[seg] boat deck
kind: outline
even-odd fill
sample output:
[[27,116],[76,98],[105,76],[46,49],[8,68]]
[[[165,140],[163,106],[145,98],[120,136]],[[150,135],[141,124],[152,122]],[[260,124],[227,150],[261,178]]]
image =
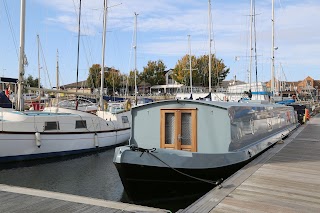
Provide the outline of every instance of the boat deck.
[[320,133],[320,115],[315,116],[307,124],[302,126],[289,137],[281,143],[279,143],[251,162],[225,181],[224,181],[220,187],[216,187],[187,208],[178,212],[264,212],[320,212]]
[[89,213],[98,212],[115,213],[119,212],[123,213],[134,212],[169,212],[164,210],[160,209],[146,207],[124,203],[117,202],[72,195],[54,192],[45,191],[33,189],[11,186],[0,184],[0,212],[4,212],[8,213],[13,212],[17,213],[20,212],[28,213],[29,212],[59,212],[64,213],[76,212]]

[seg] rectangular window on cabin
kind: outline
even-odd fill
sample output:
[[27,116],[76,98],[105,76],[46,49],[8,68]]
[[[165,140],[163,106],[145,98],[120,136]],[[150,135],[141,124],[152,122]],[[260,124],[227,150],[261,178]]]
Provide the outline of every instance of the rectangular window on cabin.
[[175,128],[175,120],[174,113],[166,113],[165,116],[165,144],[174,144]]
[[83,128],[87,128],[86,120],[77,120],[76,123],[75,127],[76,129]]
[[122,123],[129,123],[129,120],[127,116],[122,116]]
[[192,126],[191,113],[181,113],[181,145],[191,145],[191,134]]
[[59,122],[57,121],[53,121],[55,122],[45,122],[44,130],[59,130]]

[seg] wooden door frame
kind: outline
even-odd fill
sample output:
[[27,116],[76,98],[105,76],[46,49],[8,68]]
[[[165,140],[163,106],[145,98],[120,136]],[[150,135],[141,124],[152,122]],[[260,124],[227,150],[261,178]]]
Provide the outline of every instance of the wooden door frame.
[[[197,152],[197,108],[184,108],[178,109],[166,108],[164,109],[160,109],[160,148],[174,149],[177,150],[184,150],[188,149],[192,152]],[[178,136],[179,132],[181,135],[181,114],[184,113],[191,113],[191,124],[192,128],[191,133],[191,145],[181,145],[181,141],[178,140]],[[175,132],[173,144],[165,144],[165,114],[167,113],[174,113],[175,117],[175,122],[174,126],[175,128]]]

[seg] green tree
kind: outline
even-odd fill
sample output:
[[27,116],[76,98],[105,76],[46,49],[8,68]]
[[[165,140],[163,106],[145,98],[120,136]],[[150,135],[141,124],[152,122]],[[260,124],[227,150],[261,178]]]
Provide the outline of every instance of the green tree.
[[118,91],[120,88],[121,78],[121,74],[119,70],[117,70],[113,67],[111,68],[107,68],[107,72],[105,73],[105,77],[107,84],[106,86],[109,88],[109,91]]
[[[179,83],[182,84],[186,85],[190,85],[190,59],[189,55],[185,55],[179,60],[178,61],[173,71],[173,79]],[[196,75],[197,77],[198,73],[197,60],[195,56],[191,56],[191,63],[192,75],[192,79],[194,82]]]
[[147,66],[143,67],[143,71],[140,75],[140,80],[145,82],[151,84],[151,86],[156,85],[160,85],[165,84],[166,81],[165,80],[164,69],[165,71],[166,67],[162,60],[157,60],[159,61],[148,61],[148,62]]
[[88,77],[87,79],[87,83],[88,87],[93,88],[100,88],[101,84],[101,68],[100,64],[93,64],[91,68],[90,66]]
[[[38,78],[35,78],[34,80],[33,76],[29,75],[28,76],[25,80],[26,85],[30,86],[31,87],[38,87],[38,80],[39,82]],[[42,87],[41,84],[40,86]]]
[[[192,66],[192,77],[193,85],[198,86],[202,86],[209,87],[209,81],[208,79],[209,75],[209,55],[203,55],[196,58],[195,56],[191,56]],[[230,68],[227,68],[222,59],[217,59],[214,54],[212,54],[211,61],[211,74],[212,86],[216,86],[221,83],[221,81],[225,79],[227,75],[230,71]],[[189,86],[190,78],[190,74],[189,55],[184,55],[177,63],[174,69],[173,79],[178,82]]]
[[[129,92],[134,94],[135,88],[135,72],[132,70],[129,72],[128,81]],[[140,79],[141,79],[139,72],[137,70],[137,85],[139,85],[141,81]]]
[[[116,91],[117,90],[120,84],[120,78],[121,74],[120,71],[112,67],[112,68],[105,67],[104,70],[104,85],[105,89],[107,87],[111,88],[110,91],[112,91],[114,87]],[[93,88],[100,88],[101,84],[101,68],[100,64],[93,64],[92,67],[90,67],[88,76],[87,81],[87,83],[88,87]]]

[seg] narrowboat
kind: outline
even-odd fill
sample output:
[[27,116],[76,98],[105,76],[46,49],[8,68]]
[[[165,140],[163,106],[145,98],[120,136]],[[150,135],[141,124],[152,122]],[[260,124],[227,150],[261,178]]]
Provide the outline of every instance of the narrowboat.
[[194,100],[170,100],[166,101],[155,102],[132,108],[132,128],[129,146],[116,147],[113,161],[117,169],[126,192],[131,200],[141,202],[152,200],[170,199],[186,197],[190,195],[203,194],[210,190],[222,181],[234,173],[259,154],[292,132],[299,125],[296,113],[292,107],[275,104],[242,103],[232,102],[221,102]]

